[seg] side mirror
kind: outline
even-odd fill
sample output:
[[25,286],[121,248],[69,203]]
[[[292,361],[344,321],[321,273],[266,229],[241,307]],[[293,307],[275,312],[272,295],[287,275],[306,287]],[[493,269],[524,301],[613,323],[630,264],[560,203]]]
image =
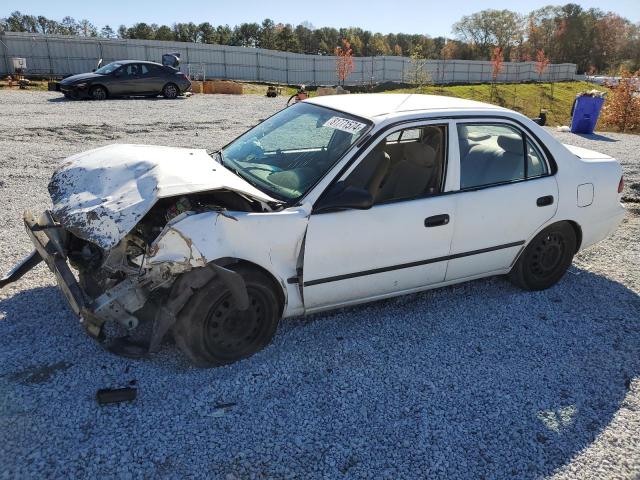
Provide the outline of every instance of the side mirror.
[[122,76],[122,71],[120,70],[116,70],[113,74],[113,76],[117,78]]
[[358,187],[345,185],[344,182],[337,182],[318,203],[314,209],[314,213],[337,210],[355,209],[364,210],[371,208],[374,202],[372,195],[366,190]]

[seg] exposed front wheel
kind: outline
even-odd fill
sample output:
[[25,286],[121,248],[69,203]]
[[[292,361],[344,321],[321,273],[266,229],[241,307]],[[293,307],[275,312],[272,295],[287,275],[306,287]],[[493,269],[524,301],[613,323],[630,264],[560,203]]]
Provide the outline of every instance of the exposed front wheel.
[[509,277],[514,284],[526,290],[542,290],[551,287],[561,279],[570,265],[576,250],[577,239],[574,229],[567,222],[560,222],[546,228],[535,237],[526,248],[511,271]]
[[179,93],[178,87],[174,84],[170,83],[164,86],[162,93],[163,95],[166,99],[176,99]]
[[173,328],[174,339],[181,350],[195,365],[202,367],[212,367],[234,362],[251,355],[265,347],[271,340],[276,330],[280,318],[282,307],[272,281],[263,273],[255,269],[243,268],[236,271],[242,275],[245,282],[249,299],[249,308],[240,312],[236,307],[232,293],[221,279],[215,278],[205,286],[196,291],[179,314],[177,321]]
[[107,97],[107,92],[105,88],[100,86],[94,86],[90,91],[90,97],[94,100],[105,100]]

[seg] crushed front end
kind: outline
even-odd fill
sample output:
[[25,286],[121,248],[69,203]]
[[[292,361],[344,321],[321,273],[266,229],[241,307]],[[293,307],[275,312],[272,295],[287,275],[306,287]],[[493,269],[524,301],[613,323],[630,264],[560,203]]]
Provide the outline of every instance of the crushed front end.
[[103,324],[109,320],[116,320],[128,329],[137,327],[138,320],[131,314],[143,306],[153,288],[152,282],[143,278],[121,282],[118,288],[109,289],[94,298],[81,285],[71,269],[71,264],[79,268],[80,280],[100,258],[101,254],[98,248],[76,238],[55,220],[48,210],[38,219],[28,210],[24,215],[25,228],[35,248],[34,254],[44,261],[55,276],[59,286],[74,313],[80,317],[80,322],[92,337],[101,338]]
[[[205,214],[231,217],[227,212],[261,212],[268,208],[269,197],[258,198],[260,193],[218,164],[203,150],[130,145],[114,145],[79,154],[68,159],[54,174],[48,188],[54,206],[39,216],[27,211],[24,215],[24,225],[35,250],[0,281],[0,288],[17,280],[43,260],[55,276],[60,289],[87,332],[99,341],[108,340],[104,326],[108,323],[118,324],[126,337],[144,321],[151,321],[150,336],[146,338],[146,351],[154,351],[195,289],[217,276],[229,287],[240,309],[246,302],[246,289],[239,275],[227,268],[227,259],[206,258],[173,226],[190,217]],[[199,236],[211,234],[210,229]]]
[[[106,251],[91,242],[78,238],[57,221],[50,212],[46,210],[38,219],[28,210],[24,215],[24,225],[36,251],[28,257],[31,268],[42,259],[54,275],[59,286],[74,313],[80,317],[80,322],[89,334],[96,339],[103,339],[103,327],[106,322],[115,322],[127,330],[135,329],[140,321],[135,314],[145,305],[153,293],[171,287],[176,276],[190,268],[179,269],[174,266],[162,265],[143,269],[142,261],[149,247],[138,228],[120,241],[113,249]],[[11,283],[28,270],[16,268],[13,275],[7,277],[4,283]]]
[[[24,226],[35,248],[34,252],[0,281],[0,287],[15,281],[43,260],[55,276],[59,287],[81,324],[90,336],[102,342],[112,351],[130,356],[140,356],[156,350],[184,304],[195,289],[218,276],[228,285],[239,305],[246,305],[246,290],[240,276],[225,268],[226,262],[207,262],[192,246],[189,254],[164,249],[157,243],[171,241],[173,224],[191,215],[213,210],[224,216],[223,197],[230,203],[234,197],[247,208],[251,208],[250,202],[230,192],[216,192],[161,200],[143,218],[135,228],[110,249],[103,248],[92,242],[78,237],[51,212],[46,210],[38,219],[28,210],[24,215]],[[106,338],[104,326],[109,322],[119,325],[126,335],[138,327],[140,322],[148,320],[152,323],[149,336],[145,339],[144,348],[135,350],[123,343],[120,337],[116,338],[119,352],[112,348],[114,338]],[[181,245],[190,245],[186,240]]]

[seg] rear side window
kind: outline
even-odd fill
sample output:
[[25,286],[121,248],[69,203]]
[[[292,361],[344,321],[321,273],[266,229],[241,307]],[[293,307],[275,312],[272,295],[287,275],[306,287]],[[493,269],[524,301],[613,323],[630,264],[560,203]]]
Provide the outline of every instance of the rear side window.
[[460,154],[460,189],[468,189],[497,184],[508,183],[541,176],[547,175],[547,166],[541,153],[535,146],[520,130],[507,125],[485,124],[463,124],[458,126]]
[[144,65],[148,68],[150,74],[153,75],[158,75],[162,73],[163,71],[162,67],[157,65],[146,64],[148,65]]

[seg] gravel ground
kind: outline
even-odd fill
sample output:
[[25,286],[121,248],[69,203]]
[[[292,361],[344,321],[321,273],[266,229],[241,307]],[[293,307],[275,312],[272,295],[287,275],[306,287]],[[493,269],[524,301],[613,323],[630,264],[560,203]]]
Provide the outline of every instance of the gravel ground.
[[[283,321],[272,345],[250,359],[223,368],[202,370],[190,367],[174,346],[167,346],[150,360],[134,361],[109,355],[81,331],[45,268],[40,266],[0,294],[0,478],[107,477],[319,478],[364,477],[389,478],[639,478],[640,472],[640,204],[628,203],[629,215],[613,237],[578,256],[569,274],[552,290],[524,294],[502,279],[494,278],[310,317]],[[5,271],[32,249],[19,221],[25,208],[39,211],[49,203],[45,187],[57,161],[73,153],[114,142],[144,143],[215,148],[283,106],[285,100],[248,96],[198,96],[184,100],[118,100],[99,103],[63,101],[54,93],[0,91],[0,271]],[[640,136],[606,134],[584,137],[557,132],[562,141],[610,153],[623,161],[629,199],[640,197]],[[137,385],[139,397],[133,403],[99,407],[94,399],[97,388]]]

